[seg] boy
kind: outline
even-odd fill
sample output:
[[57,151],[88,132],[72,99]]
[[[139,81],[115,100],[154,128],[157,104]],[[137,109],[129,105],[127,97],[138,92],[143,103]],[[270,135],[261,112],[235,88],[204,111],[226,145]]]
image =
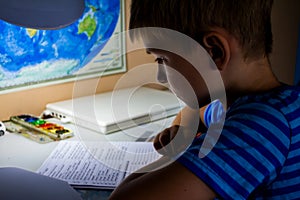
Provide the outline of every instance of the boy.
[[[127,177],[112,194],[111,199],[177,199],[263,199],[267,198],[282,199],[300,199],[300,97],[298,88],[280,83],[272,72],[269,59],[272,48],[271,17],[272,0],[139,0],[132,0],[130,24],[130,29],[146,27],[159,27],[174,30],[189,36],[200,44],[207,52],[214,62],[223,80],[227,103],[226,110],[226,116],[223,127],[210,152],[203,156],[199,156],[199,150],[204,142],[207,135],[202,122],[197,129],[202,131],[202,135],[197,134],[197,130],[188,133],[195,139],[184,152],[175,157],[166,156],[143,169],[144,173],[138,172]],[[213,100],[210,96],[209,85],[205,86],[202,76],[196,74],[188,59],[164,49],[149,48],[151,41],[147,32],[140,31],[139,35],[143,38],[147,51],[156,57],[160,68],[159,72],[164,74],[165,79],[170,85],[175,94],[187,104],[189,110],[197,110],[195,106],[190,106],[190,96],[186,97],[185,92],[175,71],[182,75],[188,82],[197,98],[198,108],[204,106]],[[164,149],[167,153],[171,148],[165,148],[174,139],[181,126],[180,122],[180,126],[176,125],[167,129],[158,135],[154,144],[157,149]],[[220,122],[216,121],[206,125],[213,128]],[[159,167],[156,171],[145,171],[151,167]],[[164,160],[176,160],[165,165]]]

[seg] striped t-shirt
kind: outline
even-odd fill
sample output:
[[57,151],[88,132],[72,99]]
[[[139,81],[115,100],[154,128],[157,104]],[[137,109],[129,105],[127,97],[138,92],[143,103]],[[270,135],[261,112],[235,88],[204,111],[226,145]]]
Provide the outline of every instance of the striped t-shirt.
[[206,133],[195,139],[189,149],[177,160],[195,174],[218,194],[220,199],[300,199],[300,88],[289,86],[282,86],[263,94],[251,95],[240,98],[231,105],[226,114],[226,118],[221,133],[210,152],[204,157],[199,156],[199,150],[205,138],[210,135]]

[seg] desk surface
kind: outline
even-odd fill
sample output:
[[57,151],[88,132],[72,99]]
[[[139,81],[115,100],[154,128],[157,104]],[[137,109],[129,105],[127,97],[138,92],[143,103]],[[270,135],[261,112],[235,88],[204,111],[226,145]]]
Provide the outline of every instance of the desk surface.
[[[5,135],[0,137],[0,167],[16,167],[24,169],[35,172],[42,164],[47,158],[59,142],[60,141],[43,144],[40,144],[22,136],[16,133],[11,133],[7,132]],[[167,118],[157,121],[128,129],[116,132],[106,135],[101,134],[94,131],[70,124],[62,124],[66,127],[74,131],[74,137],[67,139],[68,140],[96,141],[130,141],[145,140],[166,128],[170,125],[174,117]],[[109,195],[110,191],[101,191],[101,195],[100,199],[105,199]],[[86,191],[80,189],[79,191],[83,197],[91,194],[86,194]],[[61,122],[55,119],[51,119],[50,121],[55,123],[59,123]],[[89,199],[96,199],[96,197],[89,197]]]

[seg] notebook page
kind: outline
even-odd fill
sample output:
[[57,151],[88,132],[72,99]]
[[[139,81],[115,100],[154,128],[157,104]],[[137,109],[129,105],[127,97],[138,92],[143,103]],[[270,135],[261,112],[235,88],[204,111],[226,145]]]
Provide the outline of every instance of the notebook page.
[[38,170],[37,172],[41,174],[66,181],[75,187],[82,188],[114,188],[127,176],[134,171],[160,158],[160,155],[155,151],[151,142],[92,142],[70,141],[61,141]]

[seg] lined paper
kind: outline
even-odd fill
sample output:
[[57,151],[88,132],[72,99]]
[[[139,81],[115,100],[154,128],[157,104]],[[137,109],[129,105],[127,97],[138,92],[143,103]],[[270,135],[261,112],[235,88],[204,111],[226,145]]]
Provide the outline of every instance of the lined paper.
[[38,170],[37,173],[66,181],[71,185],[78,188],[115,188],[126,176],[140,168],[160,158],[160,154],[155,151],[151,142],[93,142],[71,141],[61,141]]

